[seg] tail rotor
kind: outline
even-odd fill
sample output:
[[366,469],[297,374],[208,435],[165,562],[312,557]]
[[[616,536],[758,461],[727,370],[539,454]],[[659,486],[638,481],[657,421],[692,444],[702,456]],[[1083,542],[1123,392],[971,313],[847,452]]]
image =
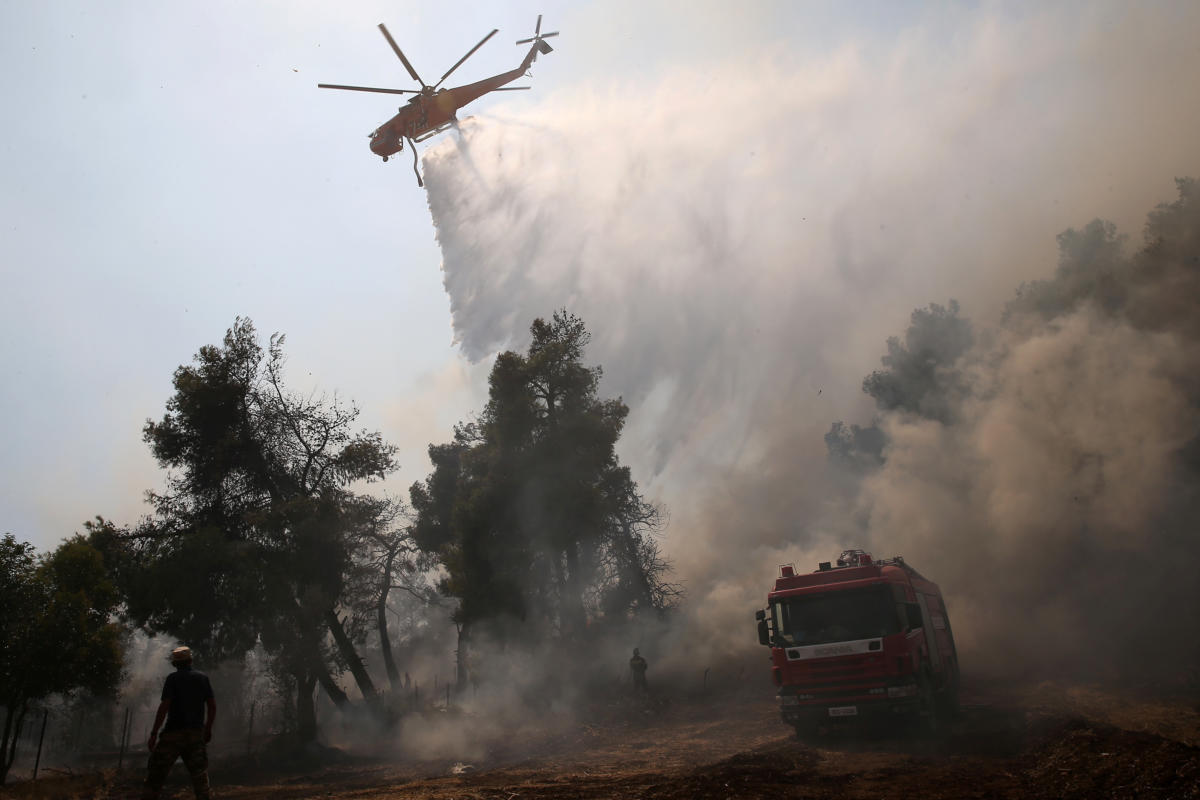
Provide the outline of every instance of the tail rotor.
[[538,14],[534,36],[526,39],[518,40],[515,44],[520,45],[535,43],[538,51],[543,55],[552,52],[553,49],[544,39],[560,35],[558,31],[550,32],[544,34],[540,32],[542,21],[542,15]]

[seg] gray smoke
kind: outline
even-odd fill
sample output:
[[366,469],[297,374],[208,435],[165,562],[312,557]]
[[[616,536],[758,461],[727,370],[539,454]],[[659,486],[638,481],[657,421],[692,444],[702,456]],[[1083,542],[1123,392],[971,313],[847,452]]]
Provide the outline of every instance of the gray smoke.
[[962,357],[954,370],[968,394],[954,401],[954,421],[948,424],[916,414],[888,414],[883,422],[889,440],[884,467],[866,479],[859,502],[873,541],[927,554],[928,568],[956,599],[961,643],[993,664],[1111,676],[1122,672],[1176,676],[1199,654],[1193,638],[1182,634],[1200,601],[1191,570],[1200,552],[1194,533],[1200,477],[1200,337],[1193,310],[1200,307],[1200,186],[1181,180],[1179,200],[1151,214],[1141,248],[1131,255],[1111,226],[1098,222],[1059,237],[1063,255],[1054,279],[1022,287],[994,336]]
[[[962,17],[957,34],[911,29],[888,51],[866,53],[849,43],[826,63],[805,63],[783,53],[731,49],[708,69],[681,69],[656,82],[578,89],[517,117],[477,119],[427,153],[424,165],[457,337],[467,357],[477,361],[504,347],[523,347],[529,321],[564,306],[584,319],[594,336],[587,360],[605,366],[602,394],[623,396],[632,409],[621,458],[672,514],[664,545],[687,589],[687,660],[753,653],[752,609],[760,607],[780,562],[810,568],[845,546],[867,544],[880,556],[901,553],[945,587],[963,648],[981,664],[995,641],[1030,648],[1063,640],[1093,596],[1097,615],[1114,608],[1099,601],[1122,563],[1150,583],[1162,540],[1145,533],[1171,499],[1153,491],[1194,417],[1175,380],[1195,355],[1169,331],[1150,331],[1081,307],[1051,321],[1015,311],[991,334],[1017,285],[1052,274],[1055,233],[1102,213],[1127,228],[1168,192],[1174,174],[1199,173],[1200,107],[1180,100],[1173,87],[1200,67],[1194,9],[1160,7],[1113,26],[1114,5],[1084,15],[1068,8],[1003,19],[984,9]],[[879,422],[890,440],[885,466],[861,480],[829,466],[823,437],[835,419],[870,423],[877,410],[859,388],[914,307],[958,298],[980,335],[962,361],[962,385],[942,422],[888,411]],[[1083,504],[1087,521],[1056,538],[1063,515]],[[1065,557],[1099,580],[1048,566]]]

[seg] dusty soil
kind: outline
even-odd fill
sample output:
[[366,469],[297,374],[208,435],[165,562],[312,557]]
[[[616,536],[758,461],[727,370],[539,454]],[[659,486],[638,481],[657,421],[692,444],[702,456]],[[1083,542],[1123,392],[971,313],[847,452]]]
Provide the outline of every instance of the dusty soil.
[[[656,698],[646,703],[621,700],[595,706],[579,717],[542,715],[535,729],[521,729],[483,743],[470,761],[395,755],[352,756],[336,749],[310,753],[298,760],[214,758],[211,772],[217,798],[331,798],[335,799],[434,798],[441,800],[525,800],[537,798],[1169,798],[1200,798],[1200,714],[1192,701],[1144,698],[1094,687],[1020,686],[975,685],[967,688],[961,714],[933,736],[913,726],[853,727],[825,731],[814,740],[800,741],[779,720],[772,695],[744,692],[694,697]],[[0,791],[2,798],[137,798],[140,773],[128,771],[117,776],[110,772],[13,784]],[[182,766],[178,765],[163,797],[191,798]],[[483,721],[466,719],[468,731],[483,727]],[[446,721],[430,719],[431,729]]]

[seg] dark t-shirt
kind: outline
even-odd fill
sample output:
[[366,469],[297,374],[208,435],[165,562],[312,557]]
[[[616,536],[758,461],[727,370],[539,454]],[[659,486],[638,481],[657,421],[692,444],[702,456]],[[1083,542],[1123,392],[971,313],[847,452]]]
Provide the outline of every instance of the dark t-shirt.
[[189,668],[179,668],[165,679],[161,700],[171,702],[163,731],[204,728],[205,701],[214,697],[208,676]]

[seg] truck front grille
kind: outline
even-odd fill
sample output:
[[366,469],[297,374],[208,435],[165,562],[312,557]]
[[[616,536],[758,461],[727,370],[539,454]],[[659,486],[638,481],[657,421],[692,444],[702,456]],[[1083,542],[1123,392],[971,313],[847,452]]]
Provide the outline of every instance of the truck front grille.
[[864,654],[825,660],[816,660],[799,663],[791,661],[785,683],[793,687],[796,693],[814,696],[814,700],[805,702],[820,703],[832,698],[843,699],[860,696],[864,699],[878,699],[878,695],[870,695],[870,689],[884,685],[891,676],[885,656],[874,654]]

